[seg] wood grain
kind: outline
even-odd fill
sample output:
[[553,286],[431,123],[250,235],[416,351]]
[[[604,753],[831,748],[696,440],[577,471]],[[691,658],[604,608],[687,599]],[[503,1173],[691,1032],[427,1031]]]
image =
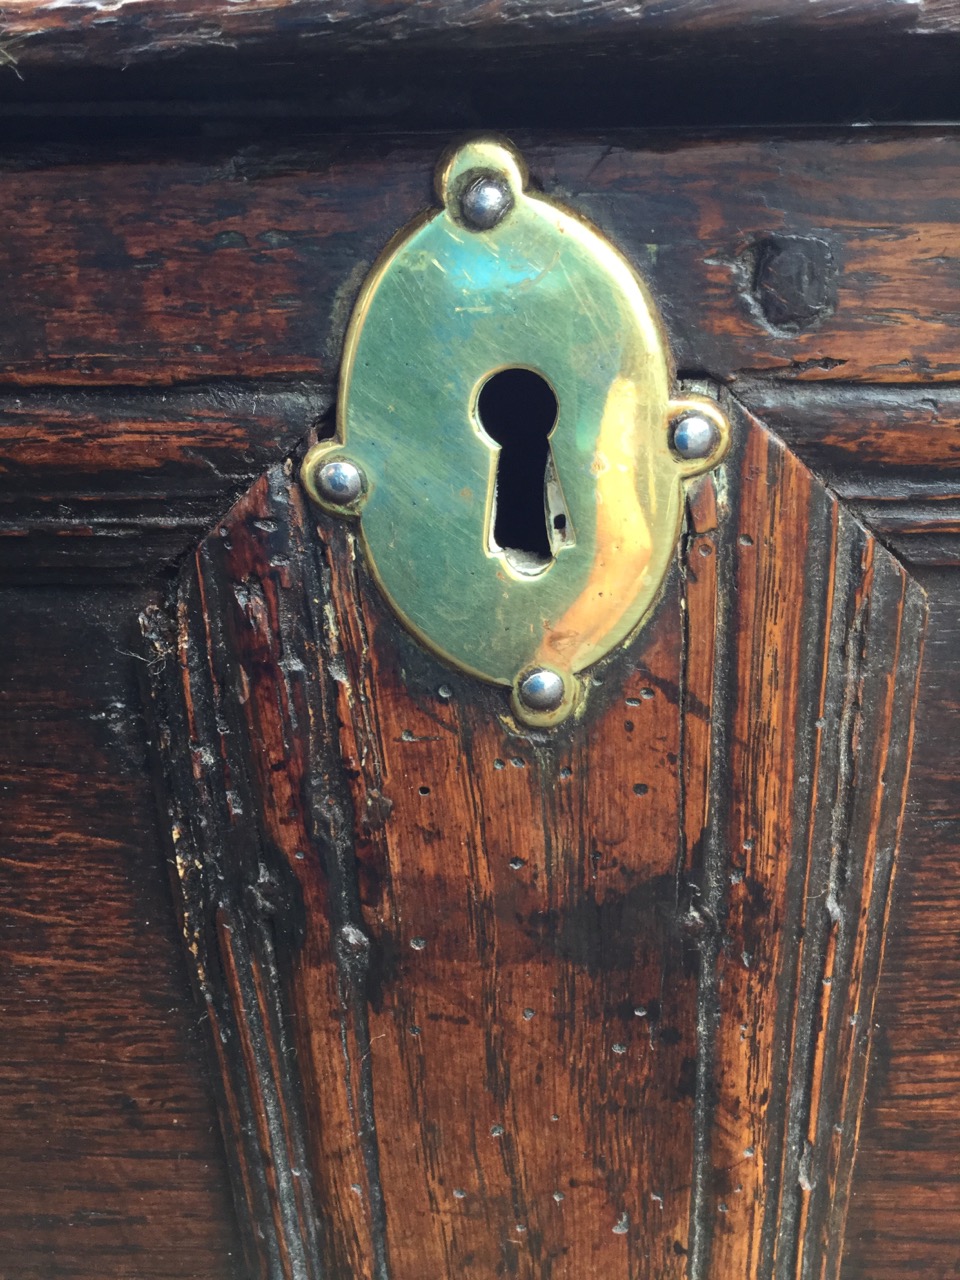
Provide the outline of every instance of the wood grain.
[[[304,124],[245,127],[223,143],[197,142],[170,117],[164,141],[16,146],[13,127],[5,140],[3,265],[8,303],[0,324],[0,514],[5,582],[144,582],[175,565],[262,470],[291,451],[329,403],[345,315],[360,273],[397,225],[427,202],[433,157],[446,138],[304,138]],[[0,1162],[10,1212],[0,1225],[0,1258],[26,1277],[101,1275],[105,1264],[147,1275],[227,1274],[236,1245],[206,1098],[170,951],[175,941],[164,910],[133,683],[109,635],[124,636],[141,594],[79,596],[69,587],[58,597],[19,595],[6,617],[21,680],[4,733],[16,756],[10,838],[18,852],[10,901],[22,947],[4,1021],[13,1028],[1,1117],[8,1137]],[[545,187],[598,221],[655,285],[682,368],[721,377],[838,496],[911,566],[957,563],[956,210],[942,194],[956,186],[956,141],[950,131],[715,138],[613,134],[584,139],[556,133],[557,102],[544,95],[539,107],[551,129],[526,148]],[[846,1274],[851,1280],[952,1275],[957,1240],[953,908],[949,887],[957,845],[953,825],[956,587],[943,573],[923,574],[936,602],[906,853],[910,856],[877,1017],[881,1051],[852,1202]],[[421,1192],[419,1217],[405,1227],[373,1203],[383,1167],[402,1177],[407,1152],[353,1140],[349,1110],[311,1101],[343,1061],[322,1037],[277,1030],[267,1015],[242,1035],[250,1091],[232,1100],[234,1122],[286,1105],[277,1054],[297,1056],[303,1149],[317,1166],[331,1144],[364,1203],[318,1180],[323,1262],[348,1274],[402,1246],[426,1214],[432,1257],[462,1258],[496,1218],[486,1203],[476,1222],[433,1217],[438,1201]],[[302,1026],[326,1006],[351,1036],[353,1108],[377,1096],[441,1107],[441,1092],[393,1082],[373,1091],[364,969],[379,970],[340,939],[336,974],[321,943],[278,995],[281,971],[246,916],[221,915],[216,944],[240,1010],[284,1002]],[[714,695],[717,598],[705,557],[683,596],[702,624],[685,629],[685,688],[706,706]],[[704,718],[682,721],[684,828],[691,849],[707,822],[706,761],[719,748]],[[783,1229],[809,1253],[829,1216],[818,1201],[844,1180],[833,1171]],[[128,725],[128,775],[116,784],[90,740],[106,722]],[[58,923],[97,839],[100,889]],[[653,81],[622,75],[631,102],[602,105],[609,121],[628,122]],[[251,1136],[252,1150],[275,1143],[292,1181],[299,1156],[280,1125]],[[370,114],[420,110],[397,86],[397,62]],[[746,1247],[790,1255],[753,1208]],[[136,1034],[121,1063],[94,1060],[89,1044]],[[60,990],[41,989],[46,946],[67,958]],[[92,991],[80,962],[108,966],[97,942],[122,962]],[[313,1239],[301,1204],[274,1229]],[[689,1009],[681,1001],[675,1015],[689,1080]],[[658,619],[664,681],[677,635]],[[816,267],[813,291],[786,268],[796,256]],[[486,104],[482,119],[513,118],[508,94]],[[708,1160],[699,1160],[699,1205],[711,1205]],[[46,13],[68,24],[97,16],[76,6]],[[89,55],[100,31],[124,39],[120,21],[87,30]],[[425,1145],[418,1159],[436,1178],[448,1172]],[[582,112],[585,95],[565,81],[566,110]],[[21,66],[31,95],[45,54]],[[134,1120],[130,1102],[164,1118],[157,1127]],[[77,1046],[81,1018],[90,1033],[66,1067],[61,1044]],[[160,54],[162,41],[147,30],[143,67]],[[23,909],[51,919],[24,936]],[[268,1178],[259,1204],[268,1219],[277,1197]],[[786,1187],[800,1166],[782,1157],[778,1176]],[[384,860],[399,843],[365,835]],[[767,1205],[781,1193],[763,1178],[756,1193]],[[49,782],[43,759],[62,763],[61,783]],[[524,800],[514,779],[504,823]],[[788,1145],[774,1117],[763,1141]],[[33,702],[59,708],[49,730]],[[848,37],[859,41],[863,12],[849,16]],[[333,737],[338,713],[328,707],[324,742]],[[259,1066],[281,1083],[265,1096]],[[319,894],[310,917],[336,911]],[[444,122],[459,109],[443,87]],[[759,11],[748,40],[765,39]],[[98,627],[77,624],[77,602]],[[540,1258],[558,1245],[546,1229]],[[565,810],[568,844],[578,810]],[[172,1104],[179,1136],[164,1127]],[[348,809],[360,780],[340,794]],[[504,52],[504,80],[517,73]]]
[[0,399],[0,579],[9,582],[63,581],[99,583],[106,578],[142,582],[145,572],[159,573],[194,548],[213,522],[260,473],[328,412],[330,399],[321,388],[302,384],[288,388],[222,383],[213,386],[155,390],[26,391]]
[[[57,160],[7,172],[0,190],[0,212],[7,230],[0,245],[0,274],[9,303],[0,317],[0,380],[13,388],[52,385],[164,385],[215,378],[333,380],[348,312],[363,275],[396,231],[432,202],[432,172],[449,136],[384,140],[337,135],[296,146],[281,138],[257,147],[173,147],[167,156],[61,153]],[[960,363],[960,304],[955,273],[960,234],[956,203],[941,195],[960,184],[960,141],[949,132],[919,134],[659,140],[626,136],[518,138],[542,188],[600,225],[649,282],[662,308],[678,368],[724,381],[762,372],[800,381],[927,382],[956,379]],[[835,304],[823,302],[811,321],[809,292],[785,300],[802,327],[772,328],[754,291],[758,254],[773,236],[808,243],[812,266],[836,271]]]
[[[836,1275],[865,1074],[872,1008],[882,950],[909,748],[922,593],[790,453],[754,423],[743,447],[740,488],[730,523],[720,522],[719,545],[703,544],[727,569],[717,588],[730,613],[720,620],[712,719],[727,757],[710,779],[716,810],[705,834],[704,915],[723,922],[724,940],[715,940],[716,969],[708,984],[705,1011],[717,1019],[710,1045],[717,1109],[710,1148],[712,1260],[716,1275]],[[881,777],[902,779],[893,791],[877,786]]]
[[[451,130],[483,123],[503,127],[520,119],[543,127],[669,123],[717,123],[948,119],[955,72],[954,40],[960,24],[956,0],[929,0],[920,7],[895,0],[811,0],[656,0],[648,3],[527,0],[393,0],[388,6],[369,0],[334,5],[327,0],[246,0],[127,0],[107,6],[97,0],[24,0],[6,7],[0,26],[0,101],[28,105],[150,102],[199,102],[208,114],[225,100],[241,112],[266,94],[294,109],[303,103],[327,121],[373,123],[382,128],[438,126]],[[857,76],[849,75],[849,58],[857,61]]]
[[960,765],[960,742],[954,729],[960,706],[960,593],[955,570],[935,570],[920,573],[930,605],[909,800],[902,840],[903,858],[876,1010],[873,1082],[861,1129],[860,1151],[851,1202],[843,1274],[846,1280],[897,1280],[901,1277],[946,1280],[955,1273],[960,1212],[960,1115],[956,1106],[959,1024],[955,1011],[960,962],[956,945],[958,871],[960,867],[960,818],[956,782]]
[[94,65],[127,67],[202,44],[240,46],[289,42],[295,37],[310,44],[315,57],[366,52],[389,45],[438,47],[451,51],[463,46],[498,49],[522,40],[529,46],[555,47],[599,37],[609,42],[664,33],[675,39],[708,30],[717,41],[749,32],[756,43],[785,39],[791,34],[825,26],[841,34],[868,36],[892,25],[898,35],[960,32],[960,12],[954,0],[940,0],[918,12],[887,0],[873,0],[850,7],[835,0],[767,0],[759,5],[745,0],[651,4],[639,9],[620,0],[604,0],[585,12],[577,0],[528,0],[520,4],[396,0],[386,22],[383,7],[370,0],[337,7],[326,0],[281,0],[237,6],[218,0],[179,0],[175,4],[146,0],[118,5],[113,22],[100,19],[101,6],[91,1],[55,7],[46,0],[29,0],[4,14],[4,37],[20,45],[18,61],[23,68],[51,63],[60,67],[81,59]]
[[760,383],[739,386],[737,395],[777,431],[816,473],[897,555],[911,564],[948,565],[960,564],[960,395],[956,386],[865,388],[824,385],[813,387],[787,387]]
[[[222,1030],[223,1113],[253,1264],[264,1275],[612,1277],[648,1270],[665,1279],[837,1275],[910,746],[924,597],[901,568],[755,418],[738,416],[738,447],[719,492],[708,481],[694,496],[682,552],[654,618],[633,645],[600,668],[584,721],[549,734],[522,734],[509,722],[501,696],[443,668],[405,636],[369,584],[353,533],[306,510],[288,463],[258,481],[184,569],[174,615],[148,617],[157,686],[185,930],[199,990]],[[255,1140],[256,1088],[277,1099]],[[242,982],[232,957],[239,938],[257,980]],[[294,1178],[308,1151],[313,1185]]]
[[[0,528],[4,582],[134,580],[177,562],[264,467],[286,455],[329,408],[348,311],[364,272],[397,228],[429,204],[432,168],[446,138],[376,141],[346,138],[284,149],[277,143],[243,151],[173,146],[167,156],[71,154],[7,174],[0,190],[9,228],[0,245],[0,271],[11,303],[0,317]],[[629,257],[656,292],[679,367],[732,383],[882,538],[910,560],[948,564],[956,553],[960,504],[950,473],[960,334],[955,259],[960,256],[960,216],[938,193],[960,183],[960,150],[954,136],[903,136],[647,141],[546,139],[527,147],[534,177],[551,193],[595,221]]]
[[0,794],[0,949],[3,977],[0,1000],[0,1268],[4,1280],[102,1280],[106,1276],[136,1276],[140,1280],[230,1280],[240,1274],[236,1233],[199,1026],[174,926],[145,757],[145,729],[139,709],[135,617],[146,601],[145,592],[2,591]]

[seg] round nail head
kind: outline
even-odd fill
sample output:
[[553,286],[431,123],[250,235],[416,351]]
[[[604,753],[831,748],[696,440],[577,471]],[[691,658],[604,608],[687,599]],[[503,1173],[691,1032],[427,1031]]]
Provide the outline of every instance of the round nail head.
[[565,691],[562,677],[557,673],[548,669],[536,669],[525,676],[521,681],[518,688],[519,701],[529,710],[536,712],[551,712],[556,710],[563,704]]
[[720,433],[716,424],[704,415],[690,414],[680,419],[673,428],[673,449],[683,459],[702,459],[710,455],[720,442]]
[[490,230],[500,222],[512,207],[513,201],[509,188],[503,181],[492,175],[481,174],[466,183],[460,198],[460,212],[464,222],[472,229],[480,231]]
[[355,502],[362,496],[364,489],[364,478],[358,466],[347,459],[337,459],[326,462],[320,469],[315,481],[317,491],[324,500],[333,504],[346,506]]

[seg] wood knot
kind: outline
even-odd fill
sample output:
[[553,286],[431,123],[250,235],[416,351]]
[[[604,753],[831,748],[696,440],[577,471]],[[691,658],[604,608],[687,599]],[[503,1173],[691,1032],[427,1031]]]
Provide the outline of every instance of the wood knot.
[[746,253],[752,298],[769,327],[792,335],[815,327],[836,311],[838,270],[831,248],[826,242],[815,237],[774,235],[755,242]]

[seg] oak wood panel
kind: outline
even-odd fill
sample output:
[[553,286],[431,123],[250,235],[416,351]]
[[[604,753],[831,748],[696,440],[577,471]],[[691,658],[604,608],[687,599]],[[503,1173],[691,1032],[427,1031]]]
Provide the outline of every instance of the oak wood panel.
[[[306,917],[307,938],[320,935],[297,974],[311,996],[297,999],[301,1070],[315,1119],[315,1169],[326,1185],[325,1216],[354,1223],[346,1237],[362,1244],[353,1275],[398,1274],[488,1274],[502,1268],[562,1275],[570,1249],[600,1275],[624,1254],[628,1223],[648,1237],[680,1214],[677,1229],[656,1248],[664,1274],[683,1274],[689,1144],[677,1140],[691,1097],[677,1093],[685,1059],[692,1069],[696,990],[681,964],[683,945],[664,914],[677,864],[676,776],[656,736],[631,764],[650,780],[610,787],[608,832],[583,823],[585,744],[575,744],[570,765],[508,739],[489,705],[477,715],[461,680],[458,702],[435,691],[445,674],[428,663],[420,675],[448,716],[399,702],[393,712],[404,724],[345,724],[344,734],[363,733],[363,744],[342,746],[360,769],[353,805],[361,815],[356,850],[343,825],[350,798],[310,784],[324,740],[297,743],[308,724],[337,735],[334,697],[310,713],[310,673],[321,659],[315,644],[295,634],[302,625],[312,637],[311,597],[324,589],[312,570],[301,507],[293,529],[283,527],[286,482],[278,474],[253,492],[228,526],[227,568],[251,586],[241,591],[261,660],[243,712],[255,740],[276,745],[254,766],[259,779],[289,778],[276,804],[290,869],[309,886],[322,848],[337,852],[330,880],[361,899],[333,905],[338,937],[345,1018],[360,1022],[350,1073],[381,1117],[373,1152],[343,1147],[330,1063],[341,1042],[331,1032],[323,921]],[[626,721],[619,696],[611,709],[611,736],[597,724],[591,738],[600,767],[615,772],[621,742],[652,717],[650,679],[677,689],[677,608],[668,620],[667,668],[656,660],[636,674]],[[218,585],[221,546],[213,542],[200,553],[207,566],[201,595],[184,598],[190,631],[180,633],[200,691],[204,617],[193,611],[224,596],[230,578]],[[373,619],[352,599],[347,605],[343,653],[327,656],[365,684],[355,627],[379,626],[379,664],[400,638],[381,610]],[[277,528],[266,557],[305,575],[306,597],[278,598],[278,584],[253,579],[249,532],[255,525]],[[621,848],[635,808],[652,809],[649,838],[664,862],[649,896],[635,855]],[[669,1139],[650,1128],[651,1155],[643,1159],[643,1136],[624,1132],[623,1104],[674,1113]],[[431,877],[389,864],[402,845],[422,849],[425,841],[440,858]],[[380,835],[393,802],[380,786],[416,797],[406,824]],[[565,774],[545,843],[543,769]],[[237,678],[216,652],[209,657],[226,700]],[[184,802],[177,811],[192,821],[193,851],[209,812]],[[607,1175],[586,1156],[610,1125]],[[234,787],[239,773],[235,735],[222,741]],[[374,740],[411,756],[407,764],[379,756]],[[280,831],[270,800],[264,813],[272,845]],[[524,1148],[542,1130],[542,1168]],[[288,654],[282,687],[274,677],[280,644]],[[556,1035],[569,1042],[575,1065],[557,1055]],[[452,1090],[446,1062],[467,1074],[463,1084]],[[602,1048],[594,1042],[605,1012],[611,1015]],[[522,857],[512,828],[525,815]],[[415,649],[400,643],[406,661],[425,663]],[[326,906],[308,886],[294,897]],[[606,1107],[590,1105],[598,1091],[611,1094]],[[545,953],[536,944],[544,931],[555,940]],[[635,948],[653,971],[633,968]],[[320,831],[309,832],[311,811],[322,819]],[[342,1173],[344,1157],[363,1174]],[[572,919],[566,909],[587,892]]]
[[[739,417],[737,450],[719,492],[706,482],[691,506],[689,535],[654,620],[629,650],[600,667],[584,721],[547,735],[518,732],[499,695],[445,669],[405,636],[370,586],[352,533],[307,511],[287,465],[258,481],[184,569],[175,618],[151,612],[145,624],[161,679],[157,688],[186,935],[199,989],[222,1030],[223,1111],[254,1265],[265,1275],[319,1274],[404,1278],[424,1275],[629,1276],[640,1266],[661,1278],[837,1274],[909,749],[923,599],[900,567],[755,419]],[[258,1087],[275,1099],[258,1142],[250,1140]],[[239,944],[255,978],[246,982],[232,958]],[[302,1150],[312,1155],[313,1188],[302,1182]]]
[[726,564],[717,586],[720,599],[737,602],[718,618],[718,672],[730,664],[712,705],[733,789],[713,773],[717,810],[705,836],[705,912],[723,924],[727,940],[715,951],[718,1017],[711,1045],[718,1078],[712,1151],[717,1217],[712,1259],[716,1274],[823,1276],[837,1274],[868,1051],[870,1018],[880,963],[904,793],[865,780],[903,776],[909,756],[912,693],[898,707],[893,688],[916,681],[920,592],[794,457],[755,423],[746,436],[732,521],[720,533],[716,552]]
[[[382,791],[391,802],[398,787],[418,801],[397,804],[363,851],[365,867],[384,876],[383,890],[362,903],[363,928],[400,963],[369,1018],[389,1256],[398,1275],[414,1274],[416,1261],[438,1275],[620,1275],[644,1259],[662,1277],[682,1277],[686,1271],[693,1090],[683,1088],[696,1056],[696,983],[673,913],[677,894],[680,722],[655,704],[682,685],[681,613],[676,578],[636,667],[619,680],[611,702],[582,735],[537,739],[506,733],[492,698],[478,716],[468,686],[452,698],[381,697],[383,680],[396,682],[393,629],[359,585],[336,567],[357,551],[350,540],[330,539],[331,585],[348,680],[340,687],[341,753],[359,766],[353,789],[354,812],[366,813]],[[423,1190],[411,1180],[409,1146],[416,1139]],[[652,1119],[670,1113],[669,1134]]]
[[[79,572],[90,581],[106,572],[141,579],[184,553],[232,498],[264,466],[293,447],[310,420],[314,394],[318,404],[328,393],[329,370],[333,367],[341,319],[330,320],[331,340],[301,402],[300,377],[281,383],[248,382],[220,388],[213,382],[198,388],[153,389],[148,383],[165,378],[161,365],[166,358],[176,358],[175,376],[191,374],[190,353],[178,352],[174,338],[162,345],[163,318],[144,323],[131,307],[119,361],[115,350],[109,358],[117,367],[105,375],[80,360],[67,378],[78,383],[91,376],[119,379],[118,385],[98,392],[43,385],[47,377],[41,367],[44,337],[34,349],[36,386],[6,386],[4,409],[7,432],[6,465],[15,453],[30,463],[24,471],[9,470],[3,494],[5,510],[14,514],[10,524],[28,536],[18,538],[16,553],[7,553],[3,572],[14,570],[26,581],[50,565],[54,574],[74,580]],[[958,704],[951,647],[958,623],[947,576],[932,578],[938,592],[931,673],[920,719],[921,747],[914,777],[919,778],[914,823],[909,829],[905,849],[915,878],[900,900],[902,927],[893,935],[889,986],[881,987],[880,1023],[883,1049],[877,1081],[877,1100],[862,1134],[863,1157],[857,1169],[860,1194],[853,1199],[847,1276],[882,1280],[903,1274],[945,1277],[954,1273],[956,1233],[949,1222],[957,1212],[953,1169],[958,1143],[951,1105],[955,1085],[953,995],[957,983],[949,958],[953,951],[953,904],[948,891],[956,850],[947,797],[953,794],[953,718]],[[905,352],[899,336],[910,327],[911,315],[903,315],[897,328],[895,305],[880,312],[889,335],[882,358],[892,365],[903,358],[913,362],[905,372],[889,369],[877,376],[916,380],[914,387],[844,387],[828,382],[818,386],[773,387],[744,372],[737,372],[738,394],[771,422],[803,459],[873,525],[880,537],[907,558],[947,563],[955,557],[952,474],[954,461],[956,388],[948,382],[935,387],[923,385],[928,373],[920,343]],[[922,142],[887,137],[881,144],[804,139],[799,152],[783,142],[737,141],[736,156],[765,157],[764,186],[754,192],[720,190],[718,195],[732,226],[745,199],[753,209],[770,200],[771,216],[790,234],[822,236],[811,214],[805,223],[798,210],[812,208],[816,199],[835,210],[834,180],[841,186],[859,174],[857,190],[870,211],[878,208],[868,170],[877,163],[877,190],[883,180],[895,193],[883,207],[891,221],[876,229],[875,258],[888,272],[881,291],[890,300],[904,284],[914,288],[922,306],[926,290],[931,300],[926,319],[935,326],[941,314],[946,332],[953,325],[952,262],[931,256],[925,265],[910,258],[909,230],[898,239],[896,219],[910,213],[895,192],[910,187],[909,202],[943,210],[942,197],[954,181],[950,164],[938,173],[940,159],[955,143],[932,134]],[[688,141],[680,147],[667,145],[668,161],[658,160],[652,147],[633,152],[636,165],[652,161],[657,184],[648,199],[642,195],[640,174],[628,183],[603,178],[589,196],[593,213],[643,261],[641,225],[633,222],[633,203],[639,200],[640,215],[655,227],[656,203],[672,208],[693,201],[688,213],[690,228],[702,216],[708,224],[714,205],[685,179],[696,165],[697,148]],[[87,333],[86,353],[96,352],[105,329],[97,329],[96,307],[84,311],[77,299],[85,287],[97,285],[98,307],[106,311],[130,289],[133,266],[103,250],[97,277],[89,254],[75,267],[51,254],[45,265],[52,293],[38,296],[32,280],[22,282],[13,269],[7,280],[14,300],[33,291],[23,307],[17,301],[13,314],[45,320],[56,308],[56,288],[73,289],[73,316],[64,315],[50,331],[62,341],[74,325],[81,338]],[[693,289],[671,303],[670,329],[680,339],[688,368],[700,367],[698,348],[723,354],[739,343],[725,330],[715,338],[697,333],[743,307],[757,327],[754,342],[770,342],[770,351],[791,352],[799,337],[808,342],[832,324],[833,341],[844,317],[839,310],[805,334],[768,333],[751,281],[752,257],[742,267],[740,288],[710,304],[704,319],[696,316],[698,298]],[[156,180],[141,187],[151,200],[147,226],[166,236],[162,172],[181,164],[184,173],[202,184],[211,167],[210,154],[193,160],[181,151],[171,157],[169,153],[159,162],[139,160],[140,169],[116,162],[95,181],[89,179],[90,170],[103,162],[68,153],[51,164],[49,153],[31,159],[50,189],[60,173],[81,198],[112,203],[114,191],[136,172],[151,171]],[[70,1213],[21,1219],[15,1235],[17,1249],[28,1239],[30,1264],[48,1275],[51,1254],[59,1248],[67,1274],[74,1264],[96,1274],[96,1251],[90,1221]],[[193,1204],[183,1240],[173,1242],[173,1274],[184,1267],[184,1252],[190,1242],[196,1244],[201,1267],[209,1265],[215,1275],[233,1241],[222,1217],[223,1201],[207,1187]],[[289,163],[294,174],[324,172],[327,161],[317,148],[281,152],[270,142],[255,152],[219,151],[211,165],[216,172],[226,155],[241,176],[233,185],[238,188],[272,180]],[[65,1112],[76,1112],[76,1106],[58,1103],[34,1107],[26,1146],[16,1152],[16,1180],[24,1203],[32,1186],[46,1193],[50,1184],[33,1183],[20,1172]],[[378,187],[384,168],[372,165],[375,146],[353,142],[372,177],[368,185],[350,188],[364,208],[369,199],[382,202],[381,229],[385,234],[406,211],[386,208],[393,196]],[[196,292],[185,300],[191,306],[208,286],[210,299],[205,321],[217,329],[216,293],[230,273],[214,269],[205,283],[205,265],[198,257],[186,266],[175,287],[191,286]],[[870,272],[865,283],[843,266],[858,330],[842,328],[843,341],[864,343],[875,353],[883,325],[857,313],[857,289],[873,290],[876,281]],[[758,160],[731,170],[722,164],[717,141],[703,147],[709,176],[718,188],[748,183],[751,174],[762,171]],[[143,1266],[146,1252],[142,1242],[165,1213],[156,1209],[160,1192],[153,1190],[149,1223],[135,1211],[116,1217]],[[657,279],[686,278],[697,247],[692,229],[686,239],[663,246],[668,258],[679,253],[681,263],[660,263]],[[51,1040],[30,1024],[21,1043],[25,1057],[18,1067],[19,1077],[29,1076],[28,1049],[45,1065],[52,1053]],[[422,174],[421,189],[407,200],[410,210],[428,198],[426,180],[433,154],[429,140],[421,150],[413,143],[404,147]],[[784,362],[782,369],[788,377],[837,379],[846,376],[847,366],[794,369]],[[125,1209],[136,1191],[115,1175],[96,1186]],[[83,631],[51,656],[43,677],[55,682],[73,645],[87,645]],[[57,732],[44,745],[49,754],[62,748],[80,758],[88,745]],[[139,783],[107,807],[129,806],[130,813],[142,814],[143,786]],[[329,304],[330,290],[323,284],[304,322],[308,328]],[[135,374],[138,342],[143,344],[145,386],[131,389],[124,384]],[[155,524],[138,519],[136,503],[124,504],[124,488],[139,495]],[[97,1137],[108,1145],[118,1107],[97,1126]],[[56,1089],[64,1073],[44,1066],[39,1079]],[[52,383],[62,379],[63,358],[54,340]],[[145,850],[152,837],[123,830],[124,848],[138,840]],[[356,232],[375,252],[378,232]],[[126,614],[120,608],[108,624],[122,631]],[[255,339],[247,351],[257,356],[255,317],[245,318]],[[346,280],[355,259],[346,255],[339,263]],[[545,143],[539,154],[548,158],[563,142]],[[116,699],[129,708],[132,695],[127,684]],[[244,369],[244,354],[234,353],[228,367]],[[724,360],[711,356],[702,367],[724,369]],[[199,1092],[184,1106],[200,1116]],[[158,1097],[168,1085],[156,1077],[150,1086]],[[92,910],[76,929],[95,927]],[[24,234],[17,208],[13,240]],[[129,237],[130,218],[137,215],[131,204],[122,234]],[[824,167],[824,181],[819,186],[815,153]],[[571,172],[582,174],[587,161],[576,160]],[[704,725],[692,719],[687,725],[691,736]],[[687,785],[688,806],[697,782],[694,776]],[[789,172],[796,156],[805,157],[794,175]],[[64,1251],[75,1236],[81,1243],[70,1245],[79,1261]],[[274,315],[268,308],[264,323],[272,331]],[[88,174],[78,186],[75,171],[78,166]],[[939,236],[941,225],[930,222],[930,236]],[[688,151],[685,168],[673,153]],[[169,482],[170,504],[166,509],[163,484]],[[88,650],[102,656],[102,639]],[[267,351],[275,337],[271,331],[262,343]],[[951,231],[953,212],[946,206],[947,229]],[[56,494],[56,506],[45,504],[47,493]],[[219,432],[230,449],[219,453]],[[826,366],[832,358],[829,345],[823,348]],[[250,449],[251,457],[238,462],[239,452]],[[311,263],[297,266],[308,279]],[[65,798],[63,804],[80,806],[80,799]],[[88,1135],[94,1123],[87,1117],[83,1134]],[[581,157],[600,154],[584,146]],[[951,376],[937,365],[933,376]],[[217,377],[220,366],[214,361],[208,366]],[[914,165],[907,155],[912,149],[918,158]],[[175,1200],[178,1214],[183,1210],[183,1199]],[[557,180],[563,176],[563,163],[556,168]],[[251,217],[248,203],[239,216]],[[227,320],[236,313],[224,304]],[[191,435],[200,452],[192,455]],[[144,875],[157,873],[154,861]],[[905,279],[898,263],[907,262]],[[697,818],[687,817],[692,831]],[[382,144],[386,155],[394,144]],[[167,1265],[166,1254],[155,1265]],[[102,485],[94,471],[103,471]],[[38,235],[30,245],[43,244]],[[83,821],[95,822],[96,812]],[[853,160],[841,155],[850,149]]]
[[225,1180],[222,1148],[201,1048],[200,1017],[192,1002],[173,923],[149,777],[144,770],[145,732],[139,709],[135,617],[144,593],[8,591],[0,593],[3,620],[0,758],[0,944],[3,977],[0,992],[0,1272],[6,1280],[103,1280],[104,1276],[159,1280],[229,1280],[237,1274],[236,1228]]
[[[331,381],[349,308],[363,274],[397,229],[430,203],[433,168],[448,137],[392,140],[339,136],[297,146],[189,150],[154,159],[128,154],[124,163],[76,155],[7,172],[0,188],[0,213],[7,229],[0,247],[0,274],[8,303],[0,317],[0,380],[12,387],[46,384],[165,384],[214,378],[302,378]],[[926,382],[956,378],[960,363],[960,295],[955,268],[960,252],[960,216],[948,193],[960,184],[960,141],[947,129],[923,134],[668,141],[612,135],[591,141],[539,137],[526,151],[536,182],[597,223],[637,266],[659,298],[678,367],[724,381],[760,371],[795,380]]]
[[960,1025],[955,1006],[960,982],[960,956],[956,943],[960,906],[956,889],[960,872],[960,742],[955,727],[960,708],[960,587],[955,570],[927,570],[920,574],[930,605],[908,806],[902,839],[903,855],[876,1009],[873,1079],[863,1119],[843,1270],[844,1280],[899,1280],[903,1277],[949,1280],[956,1274],[960,1215],[960,1111],[957,1106]]

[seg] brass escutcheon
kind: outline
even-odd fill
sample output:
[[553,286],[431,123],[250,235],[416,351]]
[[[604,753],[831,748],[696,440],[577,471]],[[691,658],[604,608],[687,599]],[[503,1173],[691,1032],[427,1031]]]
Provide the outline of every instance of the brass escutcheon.
[[[505,140],[484,138],[462,145],[440,161],[436,183],[442,208],[425,212],[391,242],[363,286],[349,326],[341,373],[336,436],[310,449],[301,472],[311,498],[328,511],[358,518],[364,555],[385,596],[403,623],[438,656],[484,680],[511,688],[513,714],[526,725],[546,727],[565,719],[582,698],[581,673],[634,633],[655,599],[677,545],[686,479],[718,465],[729,446],[729,422],[715,402],[703,397],[673,398],[670,356],[653,300],[627,260],[587,221],[528,188],[526,166]],[[543,483],[534,483],[529,514],[533,525],[544,519],[537,549],[498,542],[505,480],[497,472],[509,449],[488,421],[484,391],[500,373],[525,370],[516,385],[535,386],[553,422],[544,418]]]

